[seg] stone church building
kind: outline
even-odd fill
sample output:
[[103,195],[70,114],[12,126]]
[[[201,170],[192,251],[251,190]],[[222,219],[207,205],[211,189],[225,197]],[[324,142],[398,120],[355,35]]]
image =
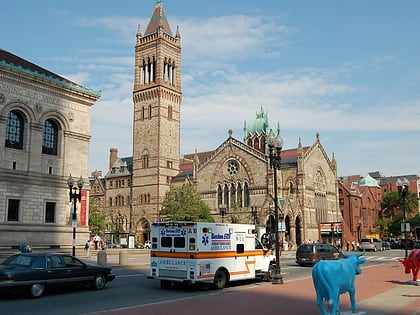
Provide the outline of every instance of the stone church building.
[[[161,204],[171,185],[190,184],[194,186],[211,209],[216,221],[220,222],[255,223],[269,230],[274,227],[274,179],[268,155],[267,137],[271,131],[280,136],[280,127],[268,119],[268,115],[262,107],[254,119],[245,127],[243,140],[236,139],[230,130],[226,140],[212,151],[193,153],[180,158],[180,116],[182,95],[181,82],[181,45],[179,28],[174,34],[170,27],[161,1],[158,1],[144,34],[138,29],[136,38],[133,98],[134,110],[133,157],[119,158],[117,149],[111,148],[109,169],[103,179],[100,172],[95,172],[91,182],[91,194],[113,218],[113,228],[118,227],[118,231],[135,233],[140,244],[149,238],[150,226],[153,222],[164,219],[160,216]],[[312,145],[304,147],[299,138],[296,148],[281,151],[281,167],[277,176],[278,198],[283,238],[298,244],[306,240],[316,241],[322,237],[320,223],[337,223],[337,236],[340,232],[338,223],[342,221],[337,199],[337,166],[334,156],[330,159],[326,153],[317,134]]]

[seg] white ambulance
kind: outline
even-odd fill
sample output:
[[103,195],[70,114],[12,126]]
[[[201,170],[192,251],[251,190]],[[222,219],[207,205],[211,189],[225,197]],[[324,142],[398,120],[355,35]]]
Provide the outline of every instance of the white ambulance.
[[265,248],[256,237],[255,225],[241,224],[194,222],[154,222],[151,231],[150,274],[147,278],[160,280],[161,287],[167,287],[181,283],[205,283],[212,284],[215,289],[223,289],[229,281],[249,279],[260,277],[271,282],[275,272],[275,257],[271,251]]

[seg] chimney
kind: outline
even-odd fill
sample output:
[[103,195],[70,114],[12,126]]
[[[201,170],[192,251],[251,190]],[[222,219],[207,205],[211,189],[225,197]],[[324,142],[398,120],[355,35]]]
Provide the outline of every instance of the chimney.
[[102,176],[102,171],[100,171],[96,170],[92,172],[91,175],[92,177],[97,178],[101,178]]
[[114,148],[111,148],[110,151],[109,166],[109,168],[110,170],[116,161],[118,157],[118,149]]

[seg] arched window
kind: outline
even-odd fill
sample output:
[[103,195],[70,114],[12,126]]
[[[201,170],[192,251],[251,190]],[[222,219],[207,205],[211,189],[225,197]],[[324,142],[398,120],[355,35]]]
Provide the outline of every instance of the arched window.
[[149,156],[146,154],[142,156],[143,164],[143,168],[148,168],[149,166]]
[[231,192],[230,190],[231,196],[231,205],[229,205],[233,208],[235,208],[236,202],[236,188],[234,183],[232,183],[231,186]]
[[241,183],[238,183],[237,194],[237,203],[238,207],[242,208],[243,206],[243,195],[242,197],[243,191]]
[[244,207],[249,207],[250,205],[250,204],[249,187],[247,182],[245,182],[244,187]]
[[19,112],[14,110],[9,112],[7,116],[6,133],[5,146],[10,148],[19,149],[23,150],[23,145],[24,123],[23,115]]
[[227,184],[225,184],[224,191],[224,201],[227,207],[229,207],[229,189]]
[[217,191],[218,199],[218,206],[219,206],[223,204],[223,194],[222,190],[221,185],[218,185]]
[[295,190],[292,182],[290,182],[289,185],[289,192],[290,194],[294,194],[295,192]]
[[57,155],[58,133],[58,126],[56,122],[50,119],[49,119],[45,121],[44,125],[43,136],[42,153],[52,155]]

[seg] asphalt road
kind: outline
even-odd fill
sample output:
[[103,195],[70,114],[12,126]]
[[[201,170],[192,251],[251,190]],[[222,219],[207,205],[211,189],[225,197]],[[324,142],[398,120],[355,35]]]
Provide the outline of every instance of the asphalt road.
[[[95,291],[88,289],[63,289],[46,292],[44,296],[38,299],[29,299],[22,296],[8,295],[0,295],[0,308],[2,314],[43,314],[48,315],[85,314],[96,313],[135,306],[175,300],[180,300],[202,295],[216,294],[220,291],[207,290],[195,287],[165,290],[160,288],[158,281],[146,279],[148,272],[147,266],[134,266],[129,268],[123,267],[113,268],[117,278],[112,282],[108,283],[105,289],[101,291]],[[285,281],[291,281],[310,277],[312,267],[300,267],[294,261],[293,254],[283,256],[281,262],[282,274]],[[363,267],[395,261],[404,255],[403,250],[392,250],[387,252],[366,253],[367,262]],[[241,290],[260,285],[272,285],[268,283],[255,281],[247,281],[233,284],[224,290]]]

